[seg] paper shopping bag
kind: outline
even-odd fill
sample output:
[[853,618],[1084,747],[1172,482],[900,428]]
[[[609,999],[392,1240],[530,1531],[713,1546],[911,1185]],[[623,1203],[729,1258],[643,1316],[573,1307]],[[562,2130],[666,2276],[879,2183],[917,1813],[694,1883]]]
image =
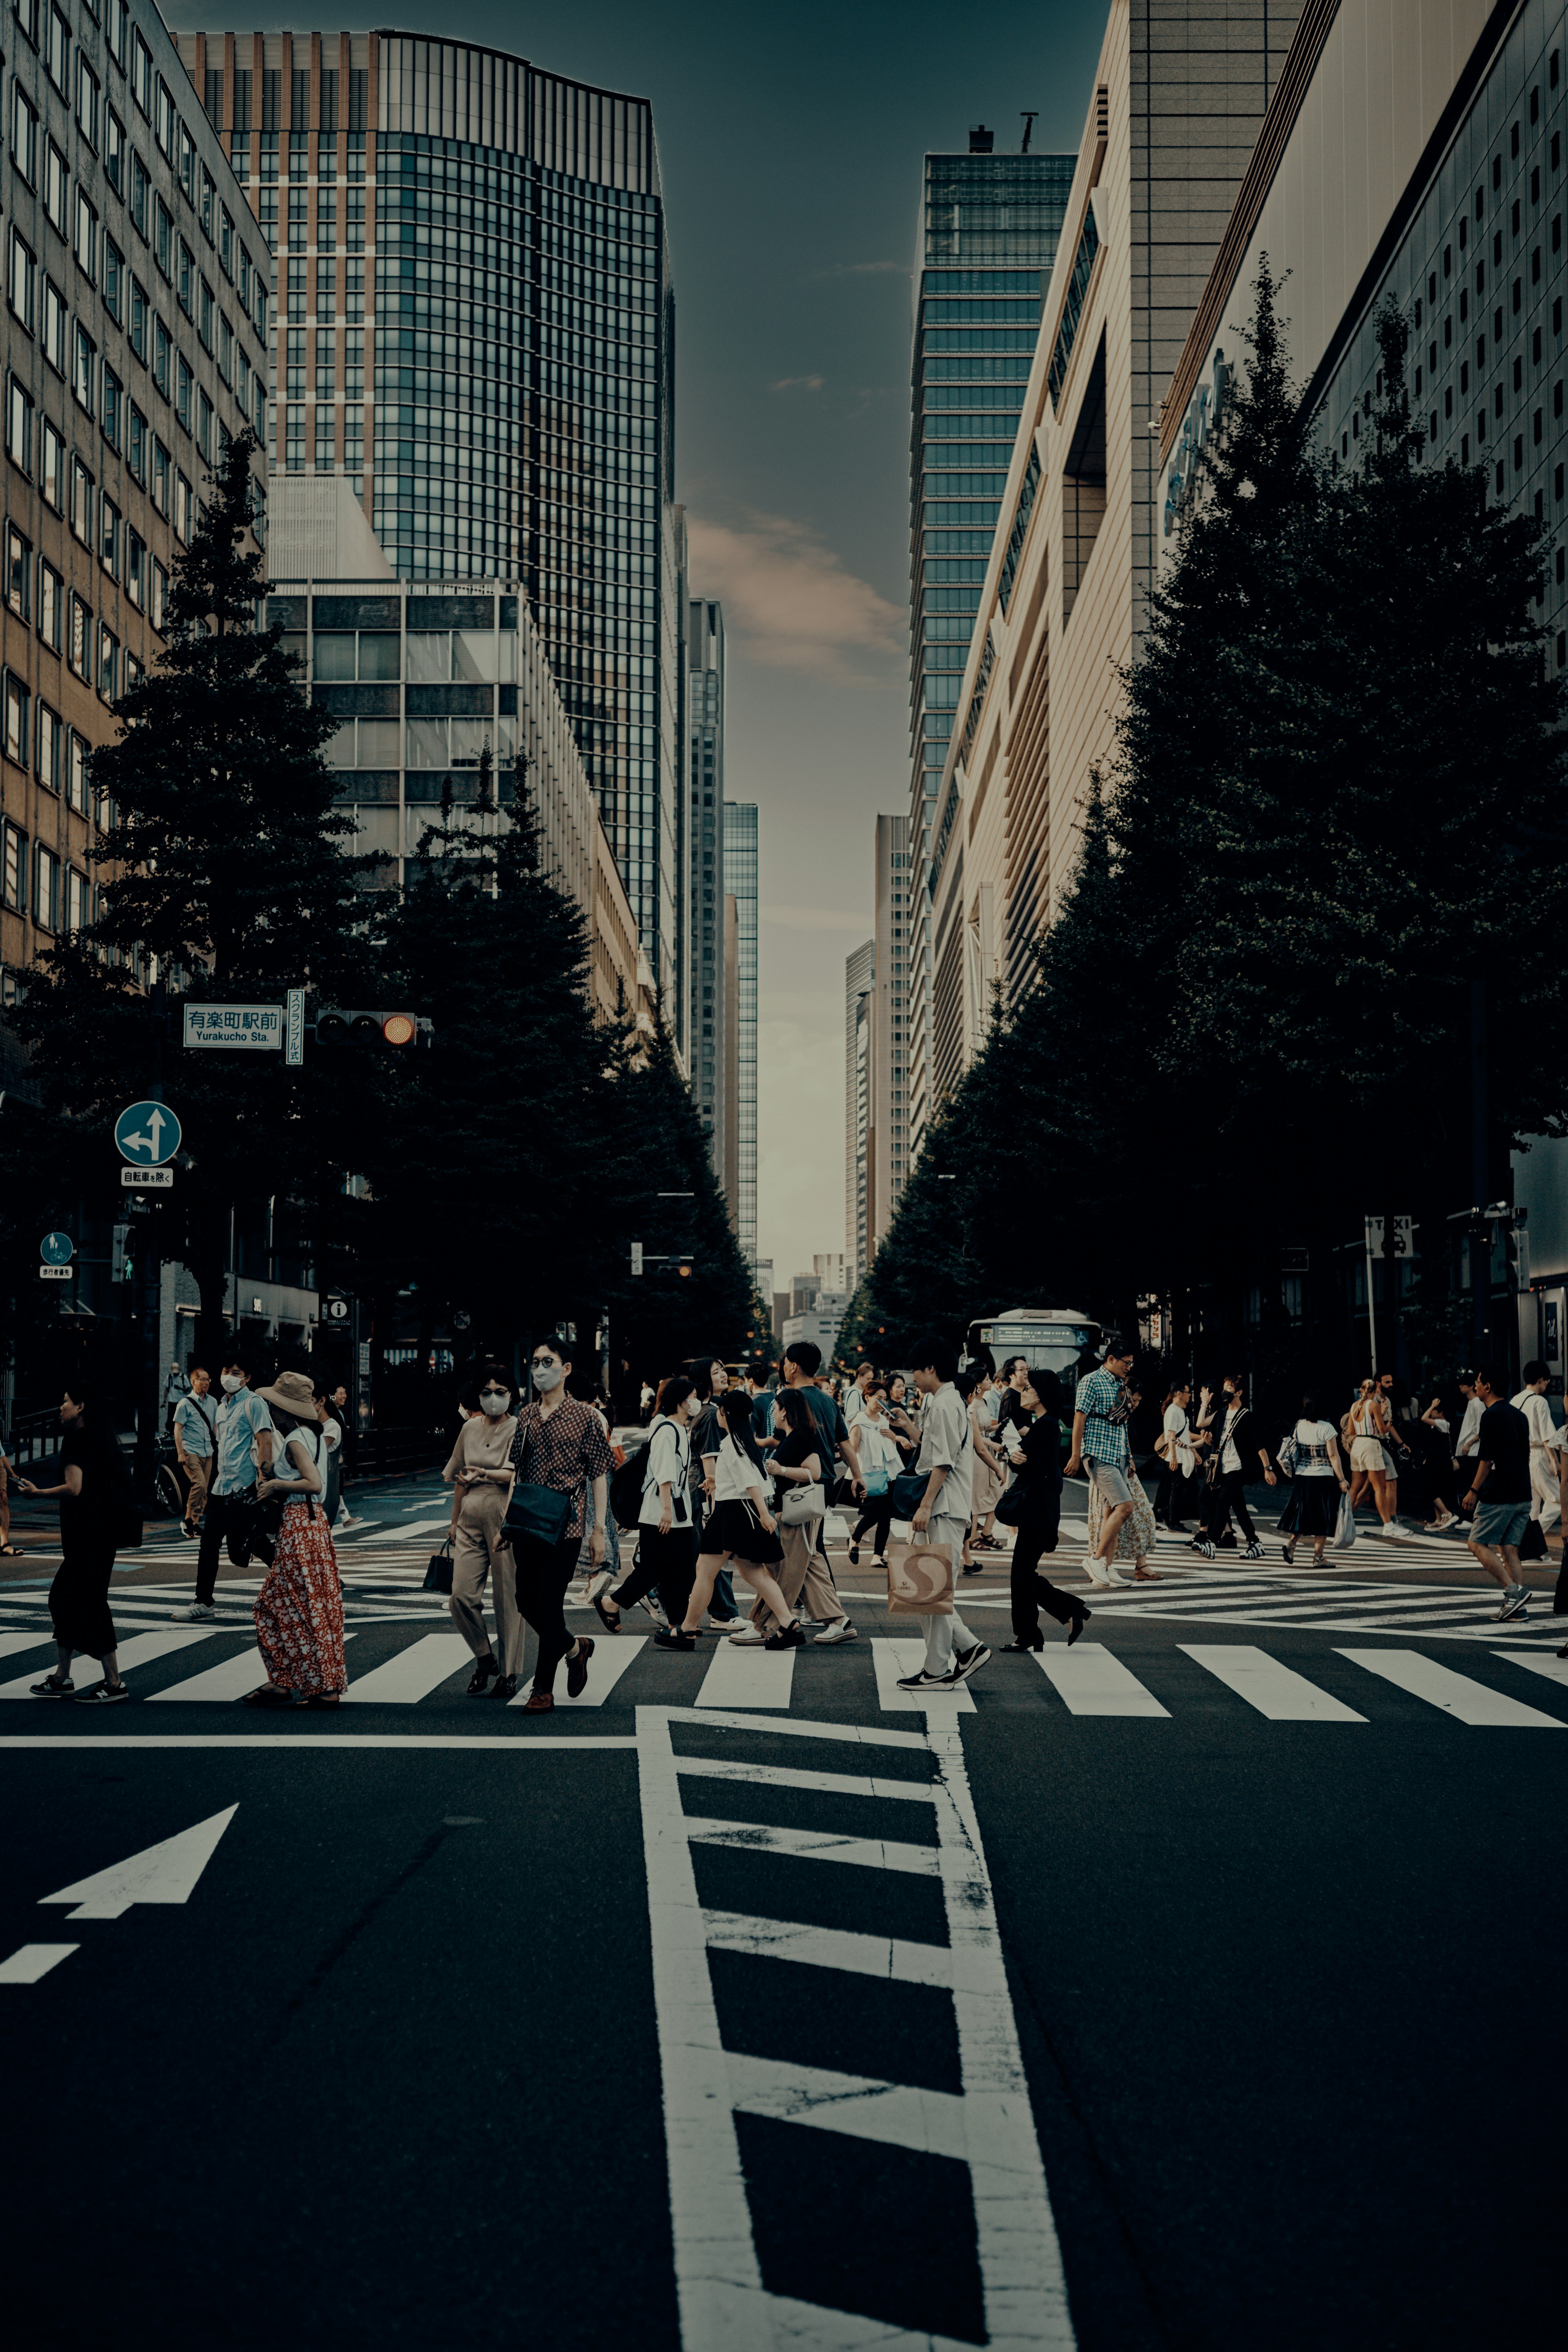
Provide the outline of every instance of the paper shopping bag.
[[953,1613],[953,1592],[951,1548],[912,1544],[902,1551],[889,1555],[887,1608],[891,1614],[902,1613],[922,1615]]

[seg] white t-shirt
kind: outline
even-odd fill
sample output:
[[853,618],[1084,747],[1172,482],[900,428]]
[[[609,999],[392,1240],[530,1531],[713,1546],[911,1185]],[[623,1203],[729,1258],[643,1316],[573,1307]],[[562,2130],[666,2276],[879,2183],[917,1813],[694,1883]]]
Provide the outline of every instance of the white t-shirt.
[[765,1499],[765,1475],[751,1459],[731,1433],[726,1433],[721,1443],[715,1474],[715,1502],[720,1503],[753,1498]]
[[639,1525],[658,1527],[662,1512],[660,1484],[670,1486],[671,1528],[689,1528],[692,1523],[688,1478],[690,1451],[689,1432],[668,1416],[658,1416],[652,1425],[645,1467],[643,1498],[639,1513]]
[[1484,1408],[1479,1396],[1472,1396],[1467,1402],[1456,1452],[1461,1455],[1473,1453],[1479,1441],[1479,1427]]
[[916,1469],[923,1475],[939,1466],[949,1472],[936,1496],[932,1517],[958,1518],[967,1523],[972,1514],[973,1449],[967,1411],[953,1384],[949,1381],[925,1398],[921,1420],[921,1445]]
[[1543,1395],[1531,1389],[1525,1389],[1513,1398],[1512,1404],[1524,1414],[1530,1428],[1530,1439],[1532,1451],[1552,1445],[1553,1426],[1550,1409]]
[[1299,1476],[1333,1476],[1332,1461],[1326,1457],[1321,1460],[1306,1457],[1306,1449],[1310,1447],[1326,1447],[1330,1442],[1338,1440],[1339,1433],[1333,1424],[1323,1421],[1310,1421],[1304,1418],[1297,1420],[1292,1433],[1300,1453],[1298,1457],[1295,1475]]

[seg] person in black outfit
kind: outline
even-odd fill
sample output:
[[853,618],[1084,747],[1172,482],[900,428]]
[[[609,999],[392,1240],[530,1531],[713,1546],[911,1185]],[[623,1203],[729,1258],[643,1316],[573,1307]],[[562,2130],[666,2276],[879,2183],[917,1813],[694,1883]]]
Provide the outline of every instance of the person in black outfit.
[[[32,1688],[33,1695],[52,1698],[76,1697],[82,1703],[110,1703],[130,1696],[120,1675],[109,1591],[117,1547],[130,1507],[130,1483],[117,1442],[90,1418],[85,1383],[76,1381],[62,1400],[61,1485],[43,1489],[24,1479],[18,1482],[23,1493],[59,1496],[62,1563],[50,1586],[48,1603],[57,1643],[58,1663],[54,1672]],[[68,1670],[75,1652],[100,1659],[102,1681],[78,1694]]]
[[1224,1397],[1211,1416],[1212,1457],[1217,1467],[1204,1497],[1204,1528],[1191,1546],[1207,1558],[1214,1558],[1219,1538],[1226,1533],[1232,1512],[1247,1542],[1239,1558],[1259,1559],[1264,1554],[1244,1496],[1250,1459],[1259,1459],[1268,1486],[1279,1483],[1260,1426],[1247,1406],[1245,1383],[1241,1376],[1227,1376],[1223,1383]]
[[1013,1489],[1016,1538],[1011,1558],[1011,1613],[1014,1639],[1005,1647],[1015,1652],[1043,1648],[1038,1612],[1042,1605],[1057,1622],[1068,1625],[1068,1647],[1079,1638],[1090,1613],[1083,1601],[1057,1588],[1037,1568],[1041,1555],[1057,1549],[1062,1484],[1059,1417],[1069,1410],[1055,1373],[1025,1370],[1020,1395],[1026,1423],[1020,1444],[1023,1460]]

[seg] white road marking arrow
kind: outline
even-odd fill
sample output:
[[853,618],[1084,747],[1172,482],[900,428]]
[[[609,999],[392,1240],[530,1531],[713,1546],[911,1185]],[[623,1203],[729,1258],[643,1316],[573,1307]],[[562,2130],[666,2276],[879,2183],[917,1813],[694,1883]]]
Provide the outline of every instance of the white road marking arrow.
[[74,1904],[69,1919],[108,1919],[119,1917],[134,1904],[185,1904],[238,1807],[235,1805],[170,1838],[40,1900],[47,1905]]

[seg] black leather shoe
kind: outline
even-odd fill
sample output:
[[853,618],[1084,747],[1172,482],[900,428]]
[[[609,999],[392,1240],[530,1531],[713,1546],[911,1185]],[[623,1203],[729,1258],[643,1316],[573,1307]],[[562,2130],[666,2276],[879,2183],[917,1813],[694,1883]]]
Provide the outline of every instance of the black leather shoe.
[[1072,1646],[1082,1633],[1091,1612],[1085,1609],[1076,1613],[1071,1620],[1068,1634],[1067,1646]]
[[504,1703],[510,1703],[516,1694],[517,1686],[517,1676],[500,1674],[496,1676],[491,1691],[488,1695],[500,1698]]
[[584,1636],[579,1639],[576,1654],[567,1659],[567,1694],[570,1698],[579,1697],[586,1685],[589,1662],[595,1648],[595,1642],[591,1637]]
[[1044,1643],[1043,1633],[1031,1640],[1014,1640],[1003,1645],[1005,1653],[1029,1653],[1043,1650]]
[[488,1656],[476,1662],[474,1671],[467,1688],[467,1695],[484,1695],[489,1682],[500,1673],[494,1656]]

